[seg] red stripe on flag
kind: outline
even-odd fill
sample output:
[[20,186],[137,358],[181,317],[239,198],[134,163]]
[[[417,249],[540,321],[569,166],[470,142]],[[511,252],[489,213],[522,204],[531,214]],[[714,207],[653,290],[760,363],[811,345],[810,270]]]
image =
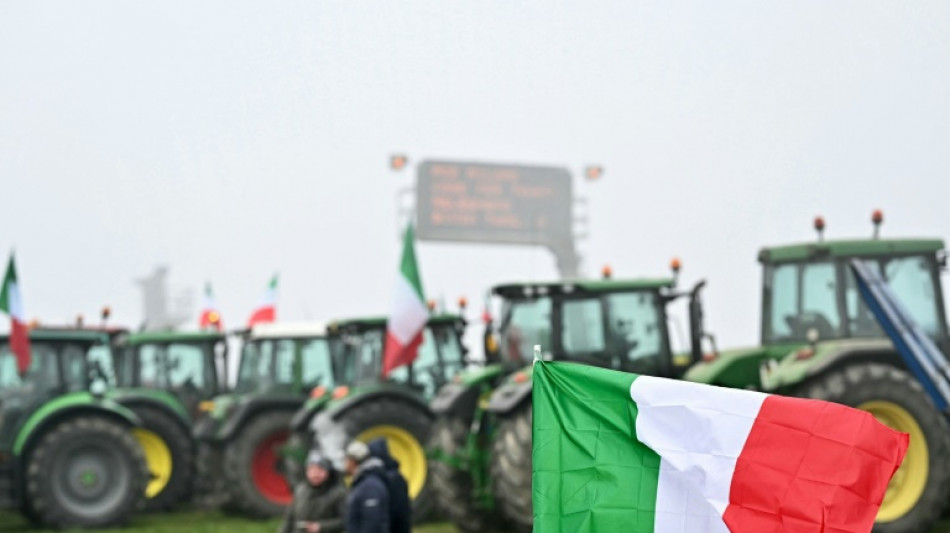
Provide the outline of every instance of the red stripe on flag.
[[731,485],[730,502],[722,518],[732,532],[789,533],[821,531],[827,533],[864,532],[870,531],[889,481],[903,459],[910,437],[882,425],[868,413],[838,404],[804,399],[769,396],[764,402],[737,462]]
[[402,345],[392,332],[387,331],[386,341],[383,365],[383,378],[387,377],[391,371],[401,366],[411,364],[416,358],[418,354],[418,349],[423,340],[423,334],[420,330],[413,338],[408,345]]
[[273,306],[259,308],[253,313],[248,322],[249,327],[259,323],[271,323],[275,321],[276,315],[276,308]]
[[11,319],[11,331],[9,339],[10,348],[16,357],[18,372],[23,375],[30,366],[31,362],[31,353],[27,326],[23,323],[15,319]]

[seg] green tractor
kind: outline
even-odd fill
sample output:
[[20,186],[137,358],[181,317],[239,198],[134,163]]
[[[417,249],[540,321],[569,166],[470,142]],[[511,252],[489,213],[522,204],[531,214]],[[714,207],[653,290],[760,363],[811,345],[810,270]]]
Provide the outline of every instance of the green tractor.
[[332,344],[322,323],[280,323],[255,325],[245,336],[234,391],[218,396],[199,405],[204,414],[195,425],[194,434],[199,443],[198,460],[201,498],[207,503],[224,506],[225,510],[257,518],[279,515],[292,500],[292,488],[282,476],[279,453],[289,435],[288,427],[292,416],[304,403],[310,391],[319,386],[332,387],[337,383],[339,372],[334,361]]
[[431,517],[434,506],[425,448],[434,416],[427,405],[437,391],[466,365],[466,352],[462,340],[466,324],[461,316],[453,314],[437,314],[429,317],[417,358],[412,364],[395,369],[385,380],[381,378],[386,330],[386,318],[377,318],[340,321],[331,325],[331,334],[341,339],[344,374],[339,386],[329,394],[317,391],[293,419],[294,442],[298,453],[287,456],[297,463],[298,473],[301,454],[315,442],[339,467],[343,460],[342,451],[346,443],[354,439],[366,442],[379,438],[386,438],[392,456],[400,463],[400,470],[407,481],[413,505],[413,518],[417,523]]
[[[945,418],[939,414],[919,383],[908,373],[904,363],[859,294],[849,261],[856,257],[872,264],[906,305],[913,317],[933,338],[946,354],[950,354],[950,341],[939,273],[946,268],[945,244],[939,239],[874,239],[829,241],[763,248],[758,256],[763,268],[761,347],[726,351],[692,368],[684,377],[690,380],[728,386],[751,387],[770,392],[831,401],[864,409],[890,427],[911,434],[911,445],[903,464],[890,483],[878,515],[875,531],[897,533],[929,531],[947,502],[950,478],[950,431]],[[874,213],[873,222],[880,223],[880,213]],[[825,226],[819,218],[815,228],[820,230]]]
[[8,337],[0,337],[0,506],[19,509],[31,520],[53,528],[94,528],[114,526],[126,522],[145,496],[148,472],[144,453],[132,433],[141,423],[141,419],[131,408],[123,405],[110,393],[105,367],[111,363],[108,332],[86,330],[34,330],[30,334],[32,361],[26,372],[19,375],[15,358],[10,351]]
[[132,430],[144,451],[152,475],[146,489],[146,510],[164,510],[191,498],[196,474],[196,444],[192,437],[192,427],[199,414],[200,404],[223,392],[226,372],[226,337],[220,332],[145,332],[118,336],[114,343],[115,377],[116,390],[109,392],[116,400],[134,410],[142,421],[142,426]]
[[[485,367],[460,374],[440,392],[431,405],[437,416],[429,443],[432,483],[441,508],[462,531],[496,531],[504,522],[526,532],[532,529],[531,404],[533,347],[538,344],[544,348],[543,358],[569,361],[656,376],[677,377],[701,357],[702,315],[700,296],[702,281],[689,292],[676,291],[674,279],[594,280],[569,280],[546,283],[515,283],[496,286],[491,292],[502,300],[501,319],[495,335],[486,335],[486,351],[494,362]],[[668,328],[668,304],[684,296],[689,298],[691,346],[689,353],[673,354]]]

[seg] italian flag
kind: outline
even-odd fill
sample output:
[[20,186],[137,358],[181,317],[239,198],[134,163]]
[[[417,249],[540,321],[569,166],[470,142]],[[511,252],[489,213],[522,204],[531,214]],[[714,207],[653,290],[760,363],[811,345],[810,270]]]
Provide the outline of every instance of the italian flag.
[[213,329],[217,331],[221,331],[223,327],[221,321],[220,312],[218,311],[211,284],[206,282],[202,311],[199,318],[199,328],[204,329]]
[[255,323],[270,323],[275,321],[276,317],[276,302],[277,296],[278,276],[275,274],[270,281],[264,295],[262,303],[252,314],[248,321],[248,327],[252,327]]
[[11,319],[11,330],[9,338],[10,349],[16,357],[18,371],[22,374],[28,369],[31,363],[31,356],[28,330],[24,316],[20,291],[13,254],[11,254],[0,291],[0,310],[8,314]]
[[699,533],[827,532],[870,532],[888,483],[902,461],[908,445],[908,435],[889,429],[866,412],[836,404],[636,375],[568,363],[536,362],[533,383],[533,494],[535,531]]
[[411,222],[406,229],[399,272],[396,281],[392,305],[387,324],[387,332],[383,365],[383,378],[392,370],[400,366],[410,364],[416,357],[423,338],[423,331],[428,319],[428,312],[422,287],[419,270],[415,255],[413,230]]

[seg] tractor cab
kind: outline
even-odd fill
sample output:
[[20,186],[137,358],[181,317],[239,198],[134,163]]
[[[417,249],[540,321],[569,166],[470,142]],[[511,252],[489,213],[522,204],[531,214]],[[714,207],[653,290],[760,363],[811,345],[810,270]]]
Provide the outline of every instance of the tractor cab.
[[192,418],[198,416],[200,403],[225,391],[226,362],[227,352],[225,335],[217,332],[193,332],[185,333],[163,332],[144,332],[120,336],[115,343],[115,378],[119,387],[167,390],[180,400]]
[[861,297],[849,264],[851,259],[861,259],[878,272],[894,292],[899,295],[913,318],[934,340],[947,349],[947,322],[940,284],[940,270],[946,263],[943,241],[934,239],[872,240],[834,241],[766,248],[759,253],[759,260],[763,266],[762,309],[761,333],[763,345],[803,344],[826,340],[853,339],[882,339],[886,337]]
[[[465,366],[466,351],[461,341],[465,326],[464,319],[457,315],[439,314],[431,316],[423,332],[423,336],[416,360],[410,364],[394,369],[388,377],[388,381],[415,389],[426,399],[431,398],[435,392]],[[336,322],[330,326],[331,334],[340,338],[342,367],[344,376],[342,383],[350,388],[383,381],[382,371],[386,332],[386,318],[363,318]]]
[[[540,344],[544,360],[562,360],[655,376],[678,377],[701,356],[699,343],[702,339],[701,308],[699,297],[702,282],[691,292],[677,292],[674,278],[618,280],[611,279],[507,284],[496,286],[491,292],[502,299],[501,319],[497,327],[498,357],[503,364],[522,366],[531,364],[534,346]],[[693,345],[687,354],[674,354],[669,339],[667,305],[681,296],[689,296]]]
[[325,327],[321,324],[274,323],[256,325],[246,334],[241,353],[235,390],[236,395],[255,393],[287,393],[304,395],[316,386],[334,387],[340,376],[341,369],[336,363],[334,342],[328,338]]

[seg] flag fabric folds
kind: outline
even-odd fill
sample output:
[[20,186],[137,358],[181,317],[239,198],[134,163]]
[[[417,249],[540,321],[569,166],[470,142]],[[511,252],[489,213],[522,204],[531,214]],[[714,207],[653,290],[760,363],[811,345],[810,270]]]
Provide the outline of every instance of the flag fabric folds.
[[428,311],[421,282],[420,274],[415,254],[413,229],[411,223],[406,228],[399,270],[396,281],[391,310],[388,318],[383,367],[383,377],[387,376],[395,368],[412,363],[416,357],[423,338],[423,331],[428,319]]
[[888,483],[906,454],[908,436],[880,424],[869,413],[837,404],[630,374],[573,363],[535,362],[533,401],[533,494],[535,531],[678,533],[870,532]]
[[206,283],[204,296],[204,300],[201,313],[199,317],[199,328],[203,330],[212,329],[216,331],[222,331],[223,326],[221,320],[220,312],[217,307],[212,288],[211,283]]
[[270,281],[266,290],[261,304],[252,314],[248,321],[247,326],[250,327],[258,323],[270,323],[276,321],[276,307],[278,280],[277,274],[275,274]]
[[14,257],[11,253],[4,277],[2,286],[0,286],[0,310],[8,314],[11,320],[11,330],[9,338],[10,349],[16,358],[18,371],[22,374],[28,369],[31,363],[31,354],[28,329],[24,315],[19,284],[16,271]]

